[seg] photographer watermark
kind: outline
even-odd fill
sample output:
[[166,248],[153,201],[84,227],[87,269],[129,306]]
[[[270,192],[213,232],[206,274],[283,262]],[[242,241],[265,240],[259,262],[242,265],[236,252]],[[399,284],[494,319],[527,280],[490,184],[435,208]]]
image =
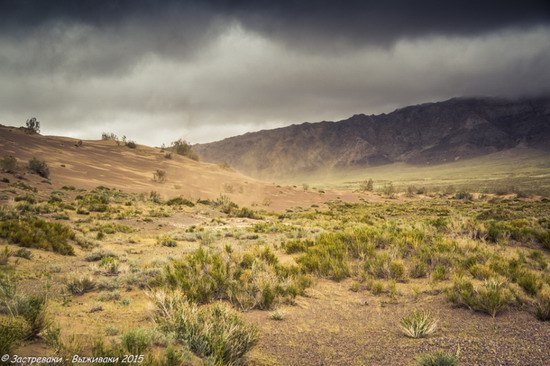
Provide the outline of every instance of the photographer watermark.
[[73,364],[114,363],[126,364],[137,363],[142,363],[144,360],[144,355],[133,355],[111,356],[106,357],[98,356],[84,356],[76,354],[71,357],[65,358],[58,356],[24,356],[4,354],[0,359],[3,364],[32,365],[56,364],[69,362]]

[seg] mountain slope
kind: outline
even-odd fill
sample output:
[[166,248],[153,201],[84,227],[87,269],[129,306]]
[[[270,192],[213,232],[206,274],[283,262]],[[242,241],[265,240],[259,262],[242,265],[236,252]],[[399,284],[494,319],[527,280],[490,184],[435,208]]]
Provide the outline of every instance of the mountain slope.
[[455,98],[444,102],[425,104],[403,108],[388,114],[374,115],[356,115],[346,120],[335,122],[305,123],[277,129],[249,133],[212,143],[195,145],[195,149],[202,159],[209,161],[225,162],[243,173],[258,177],[271,178],[322,170],[375,166],[397,162],[417,164],[435,164],[470,158],[520,146],[547,149],[550,138],[550,98],[525,99],[516,101],[492,98]]

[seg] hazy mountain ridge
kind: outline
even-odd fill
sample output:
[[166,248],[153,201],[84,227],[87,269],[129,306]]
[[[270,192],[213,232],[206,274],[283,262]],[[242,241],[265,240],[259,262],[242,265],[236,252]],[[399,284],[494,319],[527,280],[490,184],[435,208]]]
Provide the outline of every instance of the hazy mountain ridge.
[[196,145],[195,149],[203,159],[209,161],[224,162],[247,174],[262,177],[270,177],[326,169],[375,166],[395,162],[404,162],[416,164],[435,164],[475,157],[519,146],[548,149],[550,137],[550,97],[515,100],[488,98],[455,98],[442,102],[422,104],[398,109],[391,113],[378,115],[355,115],[348,119],[337,122],[306,123],[270,130],[266,130],[233,137],[217,142]]

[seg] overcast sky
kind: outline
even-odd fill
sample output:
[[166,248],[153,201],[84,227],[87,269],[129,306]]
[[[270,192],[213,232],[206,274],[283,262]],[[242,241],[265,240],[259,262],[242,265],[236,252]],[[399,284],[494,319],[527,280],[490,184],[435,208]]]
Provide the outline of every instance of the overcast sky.
[[516,97],[550,92],[550,6],[547,1],[367,1],[266,1],[260,0],[224,1],[82,0],[76,1],[0,0],[0,124],[22,126],[27,118],[36,117],[42,122],[42,133],[69,136],[86,139],[98,139],[102,131],[113,132],[149,145],[161,145],[182,137],[194,143],[212,141],[247,132],[309,121],[340,120],[357,113],[383,113],[407,105],[471,95]]

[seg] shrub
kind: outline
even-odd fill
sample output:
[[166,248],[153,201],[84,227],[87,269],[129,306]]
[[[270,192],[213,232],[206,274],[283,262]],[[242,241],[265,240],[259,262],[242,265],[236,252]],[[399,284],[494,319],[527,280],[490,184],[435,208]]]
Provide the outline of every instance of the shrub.
[[114,141],[118,143],[119,141],[118,137],[116,134],[112,133],[103,132],[101,138],[102,140],[109,141]]
[[39,175],[44,178],[49,178],[49,173],[50,175],[49,169],[45,161],[39,160],[34,157],[28,161],[28,168]]
[[536,272],[528,270],[523,270],[517,277],[516,281],[519,286],[523,288],[528,295],[535,296],[543,286],[543,282],[540,277]]
[[201,307],[187,301],[181,293],[177,292],[169,294],[162,292],[156,292],[149,295],[156,309],[155,321],[164,332],[169,333],[174,332],[178,340],[186,343],[193,352],[199,356],[209,358],[216,364],[237,364],[251,348],[255,346],[258,340],[258,332],[256,327],[248,324],[239,317],[239,315],[222,303],[217,303]]
[[282,244],[282,248],[284,249],[287,254],[293,254],[297,253],[304,252],[310,247],[311,247],[315,244],[312,240],[304,239],[306,240],[298,239],[293,239],[295,240],[290,240],[285,242]]
[[243,310],[258,309],[270,309],[279,298],[286,298],[293,301],[296,296],[302,293],[309,283],[298,271],[296,267],[285,267],[279,264],[277,259],[270,251],[266,250],[243,254],[226,252],[222,254],[200,249],[178,261],[174,261],[165,268],[165,280],[172,288],[184,291],[189,300],[201,304],[208,303],[217,300],[228,300],[233,304]]
[[316,245],[308,248],[304,255],[298,258],[297,262],[305,272],[313,273],[339,281],[350,276],[351,271],[348,262],[348,255],[345,246],[341,243],[336,241],[332,241],[329,235],[326,236],[322,235],[318,240]]
[[164,203],[167,205],[172,206],[182,206],[182,205],[190,207],[194,207],[195,205],[193,202],[188,199],[181,197],[177,197],[170,199]]
[[65,255],[74,255],[74,248],[66,240],[75,238],[75,234],[69,227],[59,223],[51,223],[41,219],[28,216],[17,219],[9,219],[0,222],[0,237],[6,239],[10,242],[23,247],[50,250]]
[[510,292],[506,287],[504,283],[496,279],[491,279],[484,281],[483,285],[474,288],[472,282],[465,280],[461,280],[455,281],[453,287],[447,290],[448,299],[455,304],[467,307],[473,310],[484,312],[494,317],[508,306],[512,300],[512,296]]
[[18,296],[14,297],[13,311],[14,315],[22,317],[27,323],[29,327],[27,332],[25,338],[30,339],[34,339],[50,324],[47,315],[47,297],[43,294],[38,295]]
[[249,208],[243,207],[243,208],[236,210],[235,210],[230,214],[233,216],[241,218],[247,218],[254,219],[258,220],[262,218],[262,217],[258,215],[255,211]]
[[550,286],[545,286],[538,294],[535,301],[535,314],[538,320],[543,321],[550,321]]
[[67,288],[69,292],[75,295],[81,295],[88,292],[92,291],[96,286],[95,280],[90,276],[85,277],[77,277],[69,279],[67,283]]
[[416,260],[411,267],[409,271],[409,274],[411,278],[423,278],[427,276],[428,270],[427,266],[424,262],[420,260]]
[[368,179],[368,180],[363,181],[360,186],[360,190],[363,191],[373,191],[374,189],[374,184],[372,179]]
[[469,201],[473,199],[473,197],[471,193],[464,191],[460,191],[455,194],[455,198],[460,200]]
[[30,328],[24,318],[20,317],[4,316],[0,314],[0,354],[10,354],[13,350],[14,346],[16,346],[18,342],[22,341],[30,332]]
[[458,365],[459,360],[458,355],[454,355],[443,351],[436,351],[428,354],[420,355],[416,360],[415,366],[454,366]]
[[170,235],[162,235],[157,238],[157,244],[168,247],[176,247],[177,245],[177,241],[173,239]]
[[436,330],[438,321],[437,319],[432,318],[430,311],[418,310],[414,310],[403,318],[400,323],[400,327],[403,333],[407,336],[411,338],[421,338],[426,337],[432,334]]
[[192,155],[191,146],[191,144],[183,139],[180,139],[173,142],[172,141],[172,145],[170,149],[179,155],[188,156]]
[[2,159],[0,161],[0,168],[4,171],[8,173],[15,173],[17,170],[17,159],[13,156],[9,155],[11,156],[6,156]]
[[124,348],[129,354],[136,355],[144,354],[151,345],[153,341],[154,334],[151,330],[142,328],[137,328],[139,329],[134,329],[127,332],[122,336],[122,344]]
[[86,261],[91,262],[98,261],[106,257],[110,257],[117,258],[117,255],[114,253],[109,251],[99,250],[91,253],[86,256],[85,259]]
[[29,260],[33,259],[32,258],[32,252],[29,250],[25,248],[21,248],[13,252],[12,256],[22,258]]
[[128,148],[133,149],[134,149],[138,146],[137,145],[133,140],[130,140],[125,143],[125,144]]

